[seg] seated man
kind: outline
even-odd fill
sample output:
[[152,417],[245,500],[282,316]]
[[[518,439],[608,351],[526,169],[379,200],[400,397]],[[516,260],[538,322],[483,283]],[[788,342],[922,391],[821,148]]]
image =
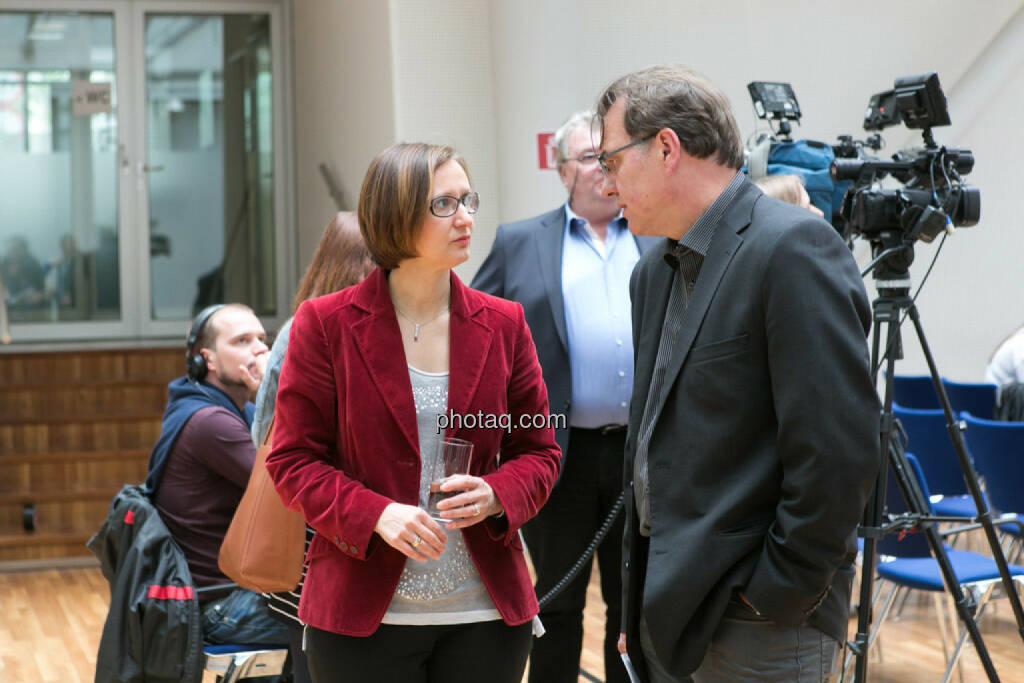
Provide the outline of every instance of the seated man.
[[[187,341],[186,360],[187,375],[169,384],[169,402],[164,415],[161,435],[151,454],[146,488],[170,533],[184,553],[195,585],[200,588],[231,583],[218,567],[219,549],[247,483],[257,452],[249,435],[254,409],[248,398],[260,383],[268,356],[264,329],[252,310],[242,304],[226,304],[206,308],[195,318]],[[203,639],[209,643],[288,644],[287,628],[269,616],[260,595],[241,588],[200,593]]]

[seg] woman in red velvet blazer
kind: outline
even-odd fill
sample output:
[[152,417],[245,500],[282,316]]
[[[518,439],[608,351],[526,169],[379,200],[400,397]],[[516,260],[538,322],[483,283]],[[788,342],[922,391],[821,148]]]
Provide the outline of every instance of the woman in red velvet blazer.
[[[550,426],[506,429],[468,424],[443,432],[474,443],[468,476],[451,477],[442,487],[454,494],[441,503],[444,529],[417,505],[422,499],[420,435],[411,376],[420,371],[427,379],[447,377],[446,416],[473,415],[477,422],[505,414],[518,427],[521,416],[548,415],[547,394],[521,305],[468,289],[450,270],[466,260],[477,204],[463,160],[449,147],[412,144],[394,146],[381,153],[370,166],[359,197],[359,223],[378,267],[361,285],[303,303],[295,316],[277,398],[274,446],[266,465],[285,504],[300,510],[315,531],[299,612],[305,624],[310,669],[315,681],[454,681],[487,678],[492,682],[520,682],[531,642],[531,622],[538,609],[517,530],[542,507],[558,475],[560,454]],[[400,581],[406,581],[406,565],[421,570],[455,547],[455,534],[472,577],[461,585],[476,585],[475,602],[431,613],[438,589],[428,590],[409,621],[388,621]]]

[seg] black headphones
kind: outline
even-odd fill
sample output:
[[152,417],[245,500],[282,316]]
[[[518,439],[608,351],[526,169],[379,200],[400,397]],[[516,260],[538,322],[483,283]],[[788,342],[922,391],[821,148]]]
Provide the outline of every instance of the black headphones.
[[186,375],[192,382],[200,382],[205,378],[208,372],[206,361],[200,350],[195,348],[197,343],[210,319],[218,311],[226,304],[215,304],[205,308],[196,316],[188,333],[185,356],[186,362]]

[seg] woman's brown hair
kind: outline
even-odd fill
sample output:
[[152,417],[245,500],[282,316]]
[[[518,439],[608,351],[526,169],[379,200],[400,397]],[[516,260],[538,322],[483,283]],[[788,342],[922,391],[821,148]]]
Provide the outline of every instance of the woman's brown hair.
[[311,262],[301,280],[294,300],[293,311],[305,300],[332,293],[361,282],[372,269],[371,257],[361,234],[355,213],[351,212],[339,212],[326,227]]
[[371,162],[364,179],[358,201],[358,218],[361,231],[373,260],[384,269],[395,269],[402,260],[416,257],[415,244],[418,232],[426,214],[431,196],[434,172],[447,161],[456,161],[470,177],[465,161],[452,147],[422,143],[399,143],[384,150]]

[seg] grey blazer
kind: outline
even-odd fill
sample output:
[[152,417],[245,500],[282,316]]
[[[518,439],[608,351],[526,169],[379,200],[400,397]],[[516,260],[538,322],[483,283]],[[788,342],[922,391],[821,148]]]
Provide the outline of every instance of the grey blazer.
[[[879,404],[870,376],[866,335],[870,325],[870,308],[855,262],[835,229],[803,209],[767,198],[748,180],[724,213],[696,282],[666,380],[670,388],[648,447],[652,535],[639,536],[634,503],[629,500],[624,543],[623,624],[633,662],[643,663],[637,628],[642,612],[660,661],[675,675],[684,676],[697,668],[734,589],[740,589],[762,615],[783,626],[808,622],[840,641],[845,637],[856,544],[854,534],[875,479],[879,461]],[[664,243],[643,255],[630,280],[636,360],[625,465],[626,481],[632,480],[636,440],[653,371],[673,272],[664,262]]]
[[[566,413],[566,425],[571,402],[571,382],[562,283],[563,234],[565,221],[564,206],[539,216],[499,226],[489,254],[471,282],[471,287],[489,294],[519,302],[522,306],[536,347],[548,393],[551,413]],[[568,447],[568,429],[556,429],[556,440],[564,455]],[[634,237],[641,255],[658,240],[653,238]]]

